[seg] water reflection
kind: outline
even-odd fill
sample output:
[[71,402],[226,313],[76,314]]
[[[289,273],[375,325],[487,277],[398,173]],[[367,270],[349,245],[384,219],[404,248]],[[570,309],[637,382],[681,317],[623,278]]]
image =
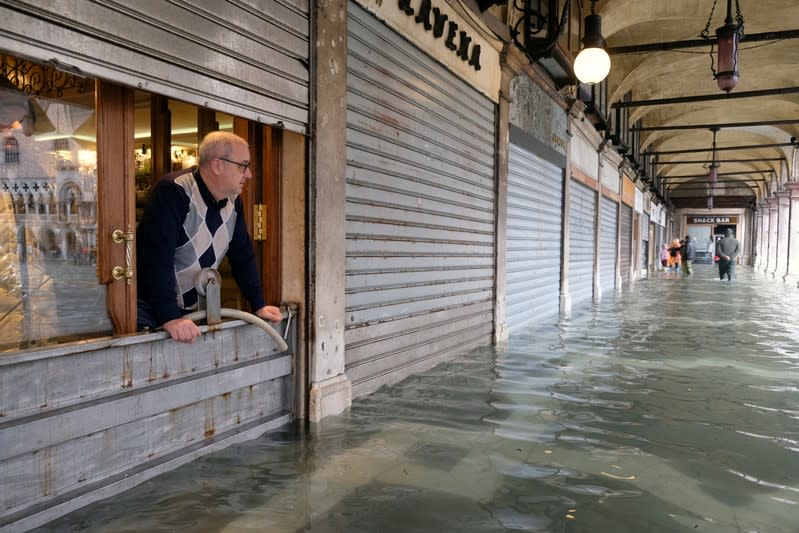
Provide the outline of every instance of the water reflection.
[[742,269],[735,283],[717,282],[711,266],[699,266],[693,279],[663,278],[642,281],[620,298],[610,298],[557,323],[538,325],[514,336],[501,351],[481,349],[356,402],[347,415],[328,419],[309,433],[296,425],[204,458],[103,503],[99,503],[49,525],[49,531],[280,531],[482,532],[507,531],[600,532],[743,531],[796,532],[799,522],[799,323],[799,291]]

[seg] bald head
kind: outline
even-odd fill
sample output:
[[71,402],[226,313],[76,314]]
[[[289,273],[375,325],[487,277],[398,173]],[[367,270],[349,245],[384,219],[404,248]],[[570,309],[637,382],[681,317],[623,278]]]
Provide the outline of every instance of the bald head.
[[244,139],[232,133],[218,131],[209,133],[203,140],[199,148],[199,168],[202,179],[215,199],[232,198],[241,193],[247,181],[251,178],[249,145]]
[[207,167],[213,159],[219,157],[226,158],[230,158],[234,150],[234,147],[242,145],[248,149],[248,143],[242,138],[234,133],[222,131],[215,131],[206,135],[199,147],[198,153],[199,157],[199,167]]

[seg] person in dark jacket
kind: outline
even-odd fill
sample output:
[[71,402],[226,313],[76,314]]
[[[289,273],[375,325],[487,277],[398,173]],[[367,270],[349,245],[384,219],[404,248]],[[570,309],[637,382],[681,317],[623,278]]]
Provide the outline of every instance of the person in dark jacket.
[[718,242],[716,246],[716,254],[719,258],[718,264],[719,268],[719,276],[722,281],[727,276],[728,281],[732,281],[734,274],[734,266],[737,258],[740,252],[740,248],[739,241],[733,237],[733,230],[728,228],[725,232],[725,237]]
[[690,235],[686,235],[682,254],[683,268],[684,275],[688,276],[693,274],[692,264],[695,259],[696,253],[696,249],[695,244],[691,238]]
[[277,322],[283,317],[276,306],[265,305],[253,247],[243,218],[243,204],[240,195],[247,181],[251,179],[249,146],[246,140],[230,132],[215,131],[207,135],[199,146],[199,166],[162,177],[154,186],[138,230],[138,329],[143,330],[160,326],[179,342],[192,343],[200,334],[199,328],[185,314],[197,309],[198,296],[195,284],[198,273],[205,268],[217,268],[224,257],[228,258],[233,276],[254,313],[262,319]]

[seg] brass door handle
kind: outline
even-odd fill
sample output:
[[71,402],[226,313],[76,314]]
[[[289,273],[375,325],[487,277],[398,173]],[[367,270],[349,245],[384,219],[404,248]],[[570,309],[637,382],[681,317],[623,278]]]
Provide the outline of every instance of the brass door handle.
[[120,244],[124,243],[125,247],[125,251],[126,267],[114,266],[112,269],[112,276],[115,280],[126,279],[129,285],[134,274],[132,263],[132,245],[134,238],[134,234],[130,225],[128,225],[128,230],[124,232],[118,229],[113,231],[111,236],[112,240],[115,244]]

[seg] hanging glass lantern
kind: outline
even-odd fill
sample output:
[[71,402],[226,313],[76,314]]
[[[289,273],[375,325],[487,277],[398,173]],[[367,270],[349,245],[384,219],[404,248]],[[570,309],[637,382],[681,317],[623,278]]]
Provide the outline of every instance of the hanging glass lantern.
[[720,27],[716,30],[716,34],[718,42],[718,52],[717,57],[718,71],[715,76],[717,80],[718,87],[725,92],[729,92],[737,86],[739,80],[738,61],[738,48],[741,35],[743,32],[743,20],[736,0],[737,12],[737,24],[732,17],[732,0],[728,0],[727,5],[727,14],[724,26]]
[[708,169],[708,176],[707,174],[708,183],[712,188],[717,182],[718,174],[718,170],[719,166],[714,161]]

